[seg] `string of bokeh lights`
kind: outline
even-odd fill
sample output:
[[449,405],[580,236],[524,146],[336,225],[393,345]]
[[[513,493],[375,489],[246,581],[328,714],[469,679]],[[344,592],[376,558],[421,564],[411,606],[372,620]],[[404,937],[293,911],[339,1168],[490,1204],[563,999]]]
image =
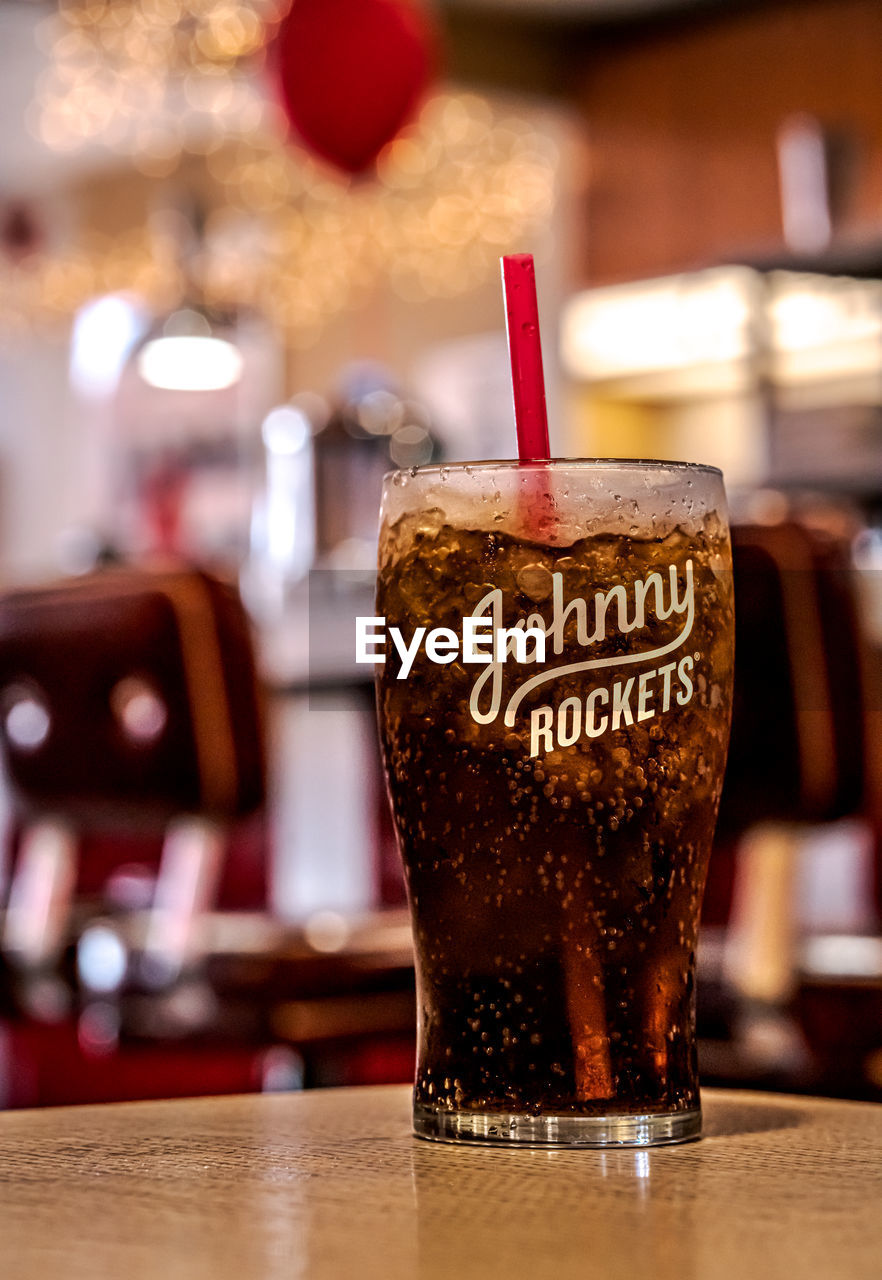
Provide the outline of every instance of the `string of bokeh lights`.
[[266,32],[281,15],[282,0],[65,0],[42,34],[52,61],[34,102],[33,126],[46,145],[64,152],[98,144],[109,146],[139,172],[143,189],[143,221],[120,236],[80,229],[66,245],[51,245],[21,261],[0,261],[0,318],[5,328],[20,329],[68,317],[96,294],[129,290],[158,308],[176,304],[186,285],[178,247],[149,216],[158,185],[197,168],[206,215],[198,281],[207,303],[225,307],[255,307],[299,346],[311,345],[334,314],[360,304],[382,276],[407,301],[465,293],[497,270],[499,254],[530,239],[547,224],[553,206],[557,155],[554,143],[531,122],[474,94],[443,92],[429,98],[418,117],[380,154],[374,179],[356,181],[340,175],[286,138],[279,111],[260,75]]
[[37,26],[37,39],[49,57],[49,65],[37,87],[32,124],[42,141],[57,151],[72,151],[91,141],[135,158],[143,169],[158,176],[171,171],[182,149],[208,152],[222,145],[231,130],[246,135],[264,125],[274,109],[259,78],[264,65],[266,47],[286,9],[288,0],[60,0],[58,9]]

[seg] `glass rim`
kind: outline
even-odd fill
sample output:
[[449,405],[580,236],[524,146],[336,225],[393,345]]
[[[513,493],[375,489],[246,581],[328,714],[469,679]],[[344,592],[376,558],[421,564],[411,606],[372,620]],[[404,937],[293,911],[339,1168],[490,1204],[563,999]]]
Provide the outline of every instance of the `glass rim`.
[[415,478],[451,472],[470,474],[472,470],[486,472],[524,470],[622,470],[679,471],[685,473],[698,473],[723,479],[723,471],[718,467],[704,463],[655,459],[605,458],[554,458],[523,461],[516,459],[494,459],[444,463],[434,463],[430,465],[392,469],[383,475],[384,484],[399,474]]

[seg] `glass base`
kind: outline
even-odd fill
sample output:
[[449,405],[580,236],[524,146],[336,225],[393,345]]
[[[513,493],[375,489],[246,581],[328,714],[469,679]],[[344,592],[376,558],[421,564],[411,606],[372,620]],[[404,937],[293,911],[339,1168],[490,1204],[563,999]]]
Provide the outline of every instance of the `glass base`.
[[599,1116],[560,1114],[533,1115],[523,1113],[448,1111],[415,1104],[413,1122],[415,1135],[426,1140],[454,1143],[480,1143],[500,1145],[580,1147],[594,1148],[659,1146],[691,1141],[701,1137],[701,1110],[697,1109],[665,1114],[614,1114]]

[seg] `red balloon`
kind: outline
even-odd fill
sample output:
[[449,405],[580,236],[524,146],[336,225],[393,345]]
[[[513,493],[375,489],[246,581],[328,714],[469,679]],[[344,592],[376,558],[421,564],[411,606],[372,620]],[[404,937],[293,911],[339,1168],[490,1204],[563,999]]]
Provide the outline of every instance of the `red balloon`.
[[432,76],[435,62],[435,39],[424,12],[409,0],[294,0],[276,39],[276,70],[287,119],[308,148],[351,175],[364,171],[411,117]]

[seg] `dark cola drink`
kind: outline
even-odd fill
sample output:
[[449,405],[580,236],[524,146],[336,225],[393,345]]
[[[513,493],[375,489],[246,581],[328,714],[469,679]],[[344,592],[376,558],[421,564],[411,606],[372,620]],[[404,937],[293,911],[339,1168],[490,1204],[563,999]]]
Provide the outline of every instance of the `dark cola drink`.
[[361,621],[361,648],[377,659],[379,719],[391,801],[406,874],[415,938],[419,1009],[415,1128],[425,1137],[595,1145],[670,1142],[696,1136],[700,1123],[694,1028],[694,960],[699,912],[723,775],[730,720],[733,619],[730,551],[721,476],[714,469],[672,464],[561,463],[527,468],[504,464],[399,473],[386,481],[376,617]]

